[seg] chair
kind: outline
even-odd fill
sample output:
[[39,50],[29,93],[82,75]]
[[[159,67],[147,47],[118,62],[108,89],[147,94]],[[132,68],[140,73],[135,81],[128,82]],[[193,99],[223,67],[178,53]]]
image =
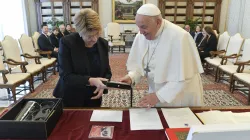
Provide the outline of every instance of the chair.
[[[10,74],[8,70],[6,70],[3,62],[2,55],[0,58],[0,70],[1,74],[0,83],[0,88],[5,88],[9,90],[9,89],[11,90],[14,102],[16,102],[16,88],[20,86],[21,84],[25,84],[28,80],[29,84],[29,88],[30,92],[31,92],[35,91],[33,90],[31,84],[32,86],[32,79],[31,74],[27,73],[16,73]],[[20,63],[19,65],[23,66],[24,68],[27,63]]]
[[215,54],[217,53],[218,54],[217,57],[210,58],[210,57],[205,58],[206,61],[211,61],[211,59],[218,58],[220,57],[218,56],[222,56],[224,55],[227,48],[230,37],[230,36],[227,31],[225,32],[219,36],[217,47],[217,51],[215,52],[211,52]]
[[[8,64],[9,72],[12,73],[17,73],[26,72],[31,74],[32,80],[32,84],[31,84],[33,91],[34,89],[34,85],[33,81],[34,76],[41,74],[42,74],[41,80],[42,78],[43,82],[45,82],[45,78],[44,73],[45,70],[43,65],[39,64],[34,64],[34,63],[29,64],[26,61],[24,62],[23,63],[17,41],[13,39],[13,38],[9,36],[5,36],[3,41],[2,42],[3,49],[4,55],[6,59],[6,63]],[[19,67],[16,66],[24,63],[27,63],[27,64],[24,68],[22,65]]]
[[120,25],[118,23],[110,22],[112,23],[108,23],[107,26],[107,32],[109,44],[111,53],[115,52],[114,51],[114,48],[118,48],[119,53],[122,49],[123,52],[125,52],[125,36],[122,36],[120,30]]
[[[38,54],[35,52],[35,47],[34,49],[32,38],[24,34],[22,34],[21,38],[19,40],[20,45],[22,49],[23,55],[24,56],[26,61],[30,63],[34,63],[39,64],[39,63],[45,67],[45,71],[46,70],[51,67],[53,67],[53,72],[55,75],[56,59],[57,58],[43,58]],[[46,76],[48,74],[46,73],[45,73],[45,80],[47,80]],[[35,57],[35,62],[34,60]]]
[[[244,41],[244,39],[238,34],[236,34],[236,35],[230,38],[230,40],[229,45],[235,46],[232,48],[235,48],[236,50],[234,52],[238,51],[238,53],[227,57],[223,57],[223,60],[221,61],[226,61],[231,60],[231,62],[235,65],[222,65],[218,66],[218,73],[216,78],[218,82],[219,80],[220,82],[221,77],[222,79],[224,74],[229,75],[230,87],[229,86],[230,91],[232,89],[231,85],[232,81],[232,77],[234,73],[236,73],[238,68],[237,64],[241,61],[245,62],[250,60],[249,53],[250,55],[250,50],[248,45],[250,45],[250,39]],[[240,52],[243,45],[244,49],[242,55],[240,55]],[[244,72],[250,72],[250,70],[245,69]],[[242,56],[241,60],[239,62],[239,56]],[[239,49],[236,48],[241,48]],[[231,46],[227,46],[229,47]],[[232,49],[231,51],[233,51]],[[241,47],[238,47],[239,46]]]
[[219,64],[217,63],[211,64],[216,67],[215,80],[216,81],[218,81],[218,78],[219,66],[224,65],[233,65],[237,60],[239,56],[241,50],[242,44],[244,40],[239,33],[235,34],[234,36],[230,37],[228,44],[227,49],[223,57],[216,59],[221,61],[220,62]]
[[[250,92],[249,94],[250,88],[250,73],[235,73],[232,78],[233,79],[232,82],[232,93],[235,89],[236,81],[246,86],[247,88],[248,86],[248,105],[250,105]],[[250,65],[250,61],[246,64],[244,65]]]

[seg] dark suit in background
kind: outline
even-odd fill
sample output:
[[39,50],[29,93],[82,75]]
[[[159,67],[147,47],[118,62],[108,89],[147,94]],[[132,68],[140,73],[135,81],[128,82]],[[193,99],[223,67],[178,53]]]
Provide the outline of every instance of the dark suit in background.
[[[58,57],[58,53],[54,51],[54,47],[51,43],[48,36],[46,36],[43,34],[41,34],[38,39],[38,43],[39,47],[42,51],[52,51],[51,57],[55,57],[56,58]],[[43,55],[41,56],[47,57],[47,55]]]
[[59,40],[59,42],[61,38],[65,36],[70,34],[66,29],[63,34],[60,30],[57,36]]
[[59,40],[57,36],[53,33],[52,33],[49,38],[50,38],[51,43],[53,46],[54,47],[59,48]]
[[[98,99],[92,100],[90,98],[97,95],[93,93],[97,87],[90,87],[88,81],[90,77],[101,77],[109,79],[112,77],[111,70],[109,65],[108,46],[108,42],[102,38],[98,39],[96,44],[91,48],[86,48],[83,40],[78,33],[72,33],[64,37],[60,41],[59,58],[60,68],[59,72],[60,78],[55,89],[54,90],[53,95],[58,98],[63,98],[63,102],[65,107],[100,107],[102,99]],[[107,89],[105,92],[107,93]]]
[[202,39],[203,38],[203,34],[200,32],[199,34],[198,32],[196,39],[194,35],[194,39],[197,46],[198,45]]
[[[197,32],[199,33],[195,32],[192,32],[191,35],[194,39],[197,47],[198,45],[201,41],[203,37],[203,36],[202,32]],[[195,35],[197,34],[197,36],[195,39]]]
[[210,51],[216,51],[217,49],[217,41],[218,43],[217,37],[213,34],[211,34],[210,38],[206,39],[208,38],[204,39],[206,43],[205,43],[203,47],[199,48],[199,52],[200,56],[202,62],[204,62],[204,60],[206,57],[210,57],[211,56]]

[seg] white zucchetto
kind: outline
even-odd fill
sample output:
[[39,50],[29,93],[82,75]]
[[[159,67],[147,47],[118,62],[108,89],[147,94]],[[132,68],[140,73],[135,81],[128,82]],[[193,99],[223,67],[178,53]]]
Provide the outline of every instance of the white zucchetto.
[[156,16],[161,14],[161,12],[157,6],[153,4],[150,3],[142,5],[137,11],[137,14],[149,16]]

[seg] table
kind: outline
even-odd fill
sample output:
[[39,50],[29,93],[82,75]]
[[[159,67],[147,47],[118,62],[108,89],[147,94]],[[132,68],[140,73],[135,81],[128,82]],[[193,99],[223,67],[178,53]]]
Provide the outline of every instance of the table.
[[[123,122],[117,123],[119,122],[90,122],[91,115],[94,108],[90,109],[64,109],[64,112],[56,126],[48,139],[49,140],[83,140],[88,139],[88,136],[92,125],[108,125],[115,126],[113,140],[141,140],[139,139],[146,140],[166,140],[167,138],[165,134],[164,130],[146,130],[134,131],[130,131],[130,127],[129,114],[128,108],[118,109],[105,108],[103,109],[113,110],[124,110],[123,113]],[[217,110],[237,112],[243,112],[250,111],[250,106],[244,106],[240,107],[195,107],[190,109],[195,113],[212,110]],[[159,107],[158,112],[164,128],[168,128],[168,126],[162,113],[160,109]],[[102,109],[103,108],[96,108],[98,109]]]

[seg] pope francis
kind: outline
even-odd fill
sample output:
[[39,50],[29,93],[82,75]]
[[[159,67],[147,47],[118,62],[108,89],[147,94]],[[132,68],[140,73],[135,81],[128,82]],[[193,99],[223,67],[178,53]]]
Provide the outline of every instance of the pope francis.
[[190,34],[180,27],[162,18],[159,8],[152,4],[145,4],[138,9],[136,17],[136,24],[139,28],[139,32],[136,36],[131,49],[127,62],[127,66],[128,74],[121,79],[121,82],[125,82],[133,85],[139,83],[142,77],[146,76],[148,81],[149,89],[146,95],[138,102],[138,106],[143,107],[151,107],[156,106],[160,107],[169,106],[203,106],[203,89],[200,74],[203,70],[198,52],[194,40]]

